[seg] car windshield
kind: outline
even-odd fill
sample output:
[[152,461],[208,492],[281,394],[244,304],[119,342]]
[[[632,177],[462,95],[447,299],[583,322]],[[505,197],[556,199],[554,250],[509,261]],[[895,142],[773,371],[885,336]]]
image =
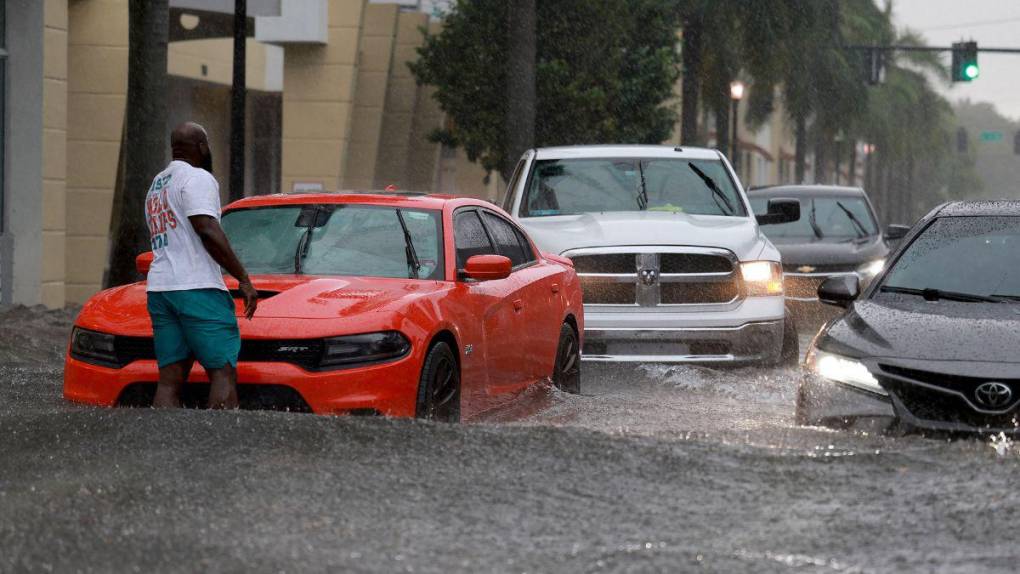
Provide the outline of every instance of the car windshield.
[[528,185],[521,209],[520,217],[535,217],[565,215],[593,212],[660,211],[705,215],[746,216],[743,202],[721,161],[671,158],[607,158],[603,159],[575,159],[539,160]]
[[937,219],[912,242],[890,270],[880,287],[884,291],[933,290],[984,297],[1000,298],[1004,300],[1020,299],[1020,217],[948,217]]
[[[236,253],[248,271],[253,274],[291,274],[360,276],[406,278],[414,276],[415,258],[417,262],[417,278],[442,280],[443,272],[440,212],[434,210],[402,209],[375,206],[326,204],[243,209],[227,212],[223,217],[222,225]],[[410,236],[414,258],[405,238],[404,226]]]
[[[769,238],[801,238],[807,240],[829,240],[842,241],[874,236],[878,234],[878,227],[867,203],[862,197],[817,197],[800,199],[802,217],[794,222],[762,225],[762,230]],[[769,197],[756,196],[750,198],[752,210],[757,215],[766,214]]]

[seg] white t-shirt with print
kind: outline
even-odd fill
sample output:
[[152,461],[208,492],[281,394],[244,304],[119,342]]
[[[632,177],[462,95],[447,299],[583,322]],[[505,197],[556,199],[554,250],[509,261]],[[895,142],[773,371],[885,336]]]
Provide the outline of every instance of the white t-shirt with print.
[[152,182],[145,201],[145,216],[150,235],[154,258],[147,276],[147,291],[167,291],[212,288],[226,290],[221,268],[209,254],[187,217],[197,215],[209,215],[219,220],[221,209],[218,183],[208,171],[194,167],[184,161],[174,160]]

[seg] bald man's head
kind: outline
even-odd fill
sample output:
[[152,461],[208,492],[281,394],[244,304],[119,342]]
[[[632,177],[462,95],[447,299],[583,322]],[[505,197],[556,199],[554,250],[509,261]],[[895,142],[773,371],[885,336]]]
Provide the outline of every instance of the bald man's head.
[[185,122],[174,129],[171,134],[171,144],[173,159],[187,162],[193,166],[205,169],[212,173],[212,157],[206,130],[199,124],[192,122]]

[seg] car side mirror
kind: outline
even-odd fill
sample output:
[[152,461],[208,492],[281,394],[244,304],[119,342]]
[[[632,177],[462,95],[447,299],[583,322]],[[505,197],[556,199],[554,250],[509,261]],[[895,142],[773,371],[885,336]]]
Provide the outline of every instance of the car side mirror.
[[757,215],[756,219],[759,225],[771,225],[787,223],[798,221],[801,216],[800,200],[789,198],[776,198],[768,200],[766,213],[761,215]]
[[474,255],[468,259],[462,272],[462,276],[479,281],[486,281],[503,279],[508,278],[512,271],[512,263],[510,259],[504,256],[498,255]]
[[860,278],[855,274],[850,274],[830,277],[821,283],[818,288],[817,292],[819,300],[823,303],[844,308],[848,308],[853,301],[856,300],[860,293]]
[[893,241],[899,240],[905,237],[911,229],[909,226],[896,224],[891,224],[886,227],[884,234],[885,239]]
[[136,269],[141,276],[146,276],[150,269],[154,256],[152,251],[139,254],[136,258]]

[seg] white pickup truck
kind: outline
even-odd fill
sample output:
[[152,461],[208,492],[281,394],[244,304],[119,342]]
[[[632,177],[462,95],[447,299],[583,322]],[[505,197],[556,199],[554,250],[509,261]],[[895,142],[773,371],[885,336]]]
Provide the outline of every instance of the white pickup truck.
[[[582,360],[597,361],[730,364],[797,364],[798,344],[795,327],[785,311],[780,253],[761,232],[741,184],[724,156],[715,150],[661,146],[576,146],[528,150],[517,165],[501,206],[523,225],[542,250],[571,258],[582,282],[586,323]],[[775,223],[798,220],[800,213],[799,202],[774,198],[759,220]]]

